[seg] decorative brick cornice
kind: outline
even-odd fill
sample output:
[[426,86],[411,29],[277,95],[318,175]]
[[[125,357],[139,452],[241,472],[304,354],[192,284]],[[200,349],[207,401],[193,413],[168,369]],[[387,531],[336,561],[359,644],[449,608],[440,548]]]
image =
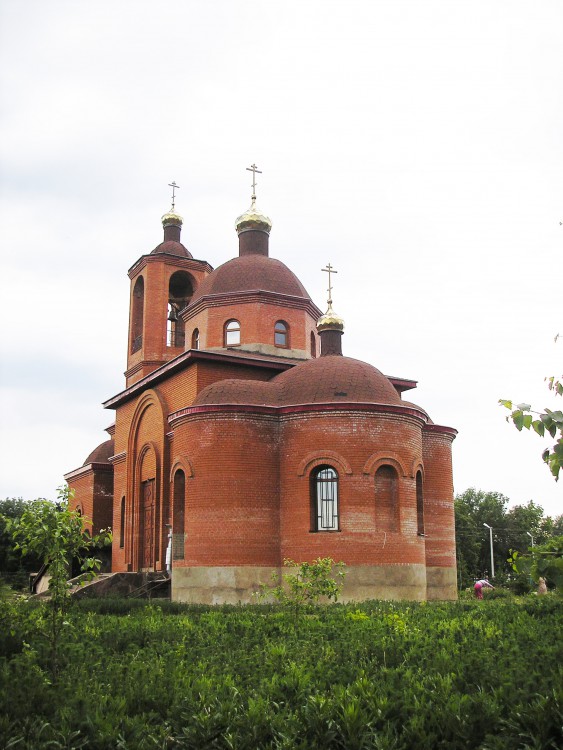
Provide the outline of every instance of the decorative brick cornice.
[[127,456],[127,452],[123,451],[118,454],[116,454],[108,459],[111,464],[115,465],[124,462]]
[[244,404],[203,404],[183,408],[169,415],[168,422],[173,427],[191,417],[207,414],[272,415],[282,416],[327,413],[341,413],[348,414],[352,412],[372,413],[402,417],[413,418],[423,426],[426,425],[427,415],[422,410],[411,407],[395,405],[345,402],[327,402],[327,403],[275,406]]
[[424,431],[430,433],[435,433],[444,435],[445,437],[449,437],[453,441],[459,432],[455,428],[433,424],[426,424],[424,427]]
[[388,380],[392,383],[396,390],[399,394],[406,391],[417,388],[417,381],[411,379],[403,378],[392,376],[387,376]]
[[96,472],[109,473],[113,473],[113,466],[105,463],[92,463],[85,465],[65,474],[63,478],[68,482]]
[[308,298],[261,290],[251,290],[238,292],[213,294],[203,296],[192,305],[188,305],[182,313],[182,318],[186,322],[205,309],[236,304],[268,303],[274,305],[306,310],[316,321],[322,313],[320,309]]
[[191,258],[186,258],[172,254],[166,253],[160,253],[156,254],[147,254],[140,257],[128,271],[128,275],[131,280],[136,277],[148,264],[155,263],[163,263],[187,270],[212,272],[213,268],[208,262]]
[[[158,360],[138,359],[140,360],[133,365],[124,372],[125,377],[128,378],[132,376],[138,372],[145,367],[153,367],[157,368],[162,364],[162,360]],[[142,350],[140,350],[141,354],[142,357]]]
[[299,361],[276,359],[263,355],[256,355],[235,350],[227,352],[196,350],[188,350],[158,368],[118,394],[102,403],[105,408],[114,408],[136,396],[147,388],[151,388],[159,382],[170,375],[198,362],[221,362],[277,371],[283,371],[294,366]]

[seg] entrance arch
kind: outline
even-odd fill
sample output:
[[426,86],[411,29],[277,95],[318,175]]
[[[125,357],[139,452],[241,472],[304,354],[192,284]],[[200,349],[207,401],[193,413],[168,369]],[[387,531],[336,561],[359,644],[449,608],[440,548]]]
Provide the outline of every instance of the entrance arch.
[[154,571],[159,554],[159,537],[157,530],[159,523],[159,506],[156,482],[157,468],[157,456],[153,446],[149,444],[144,446],[140,453],[138,461],[138,499],[137,506],[139,510],[138,517],[137,551],[137,568],[142,571]]

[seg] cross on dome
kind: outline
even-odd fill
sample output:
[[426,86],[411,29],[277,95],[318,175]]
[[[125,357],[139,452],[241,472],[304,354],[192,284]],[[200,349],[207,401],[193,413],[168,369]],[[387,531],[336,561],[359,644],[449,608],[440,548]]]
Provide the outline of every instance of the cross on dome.
[[253,163],[250,168],[246,168],[246,171],[251,171],[253,174],[252,190],[252,194],[251,198],[253,202],[256,200],[256,178],[255,180],[256,173],[262,174],[262,171],[258,169],[256,165]]
[[175,211],[175,190],[181,188],[174,182],[176,181],[172,181],[169,185],[172,189],[171,209],[171,213]]
[[329,276],[328,297],[327,301],[330,309],[332,306],[332,297],[331,292],[332,294],[331,274],[339,273],[331,266],[330,261],[325,268],[321,269],[323,272],[327,272]]

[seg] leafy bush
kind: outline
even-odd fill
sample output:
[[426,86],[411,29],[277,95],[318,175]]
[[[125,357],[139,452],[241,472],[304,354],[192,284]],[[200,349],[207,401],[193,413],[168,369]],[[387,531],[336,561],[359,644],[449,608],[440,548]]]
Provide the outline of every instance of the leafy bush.
[[468,599],[453,603],[371,602],[308,609],[296,619],[292,608],[268,605],[213,607],[129,602],[120,610],[116,600],[103,602],[115,612],[101,614],[102,604],[84,600],[68,610],[57,683],[50,680],[49,651],[40,632],[41,607],[13,601],[0,615],[0,747],[44,749],[49,748],[251,748],[325,749],[340,748],[503,750],[510,748],[557,748],[563,743],[563,644],[556,637],[563,614],[563,600],[557,597],[530,597],[518,602],[513,598],[480,602]]
[[345,566],[342,562],[336,563],[331,557],[323,558],[319,557],[311,562],[304,562],[298,563],[290,559],[284,559],[284,567],[293,571],[282,575],[282,583],[278,584],[278,576],[276,572],[272,573],[272,585],[263,584],[258,597],[263,600],[271,597],[279,603],[293,606],[295,610],[305,605],[316,605],[322,600],[337,602],[341,591],[345,574],[344,570]]

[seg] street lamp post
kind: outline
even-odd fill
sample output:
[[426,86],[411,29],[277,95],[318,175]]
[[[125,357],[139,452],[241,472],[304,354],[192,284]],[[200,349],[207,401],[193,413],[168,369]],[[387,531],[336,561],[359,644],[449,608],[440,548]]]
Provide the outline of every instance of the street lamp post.
[[490,545],[491,567],[491,577],[494,578],[495,576],[494,562],[493,549],[493,530],[491,526],[487,523],[483,523],[483,527],[484,526],[489,529],[490,541]]
[[534,544],[534,539],[533,535],[529,532],[527,530],[526,534],[530,537],[531,541],[531,546],[533,550]]

